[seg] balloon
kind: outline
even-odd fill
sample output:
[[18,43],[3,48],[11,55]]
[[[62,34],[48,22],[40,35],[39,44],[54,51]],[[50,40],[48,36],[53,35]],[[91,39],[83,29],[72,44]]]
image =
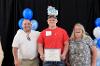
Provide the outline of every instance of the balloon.
[[22,24],[24,20],[24,18],[22,18],[18,21],[18,25],[20,29],[24,29],[22,27]]
[[97,38],[95,39],[99,39],[100,37],[100,27],[96,27],[93,31],[93,35]]
[[97,44],[97,39],[94,39],[94,43]]
[[98,28],[99,25],[100,28],[100,18],[98,18],[95,20],[95,24]]
[[26,19],[30,19],[28,20],[32,19],[33,15],[33,13],[31,9],[27,8],[23,10],[23,17]]
[[31,20],[32,26],[32,30],[36,30],[38,27],[38,22],[35,20]]
[[100,48],[100,39],[98,39],[97,42],[96,46],[98,47],[96,48]]

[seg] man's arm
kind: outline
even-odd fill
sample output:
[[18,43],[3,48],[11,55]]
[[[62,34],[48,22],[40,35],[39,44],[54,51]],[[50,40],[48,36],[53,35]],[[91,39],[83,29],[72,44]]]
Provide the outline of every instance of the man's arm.
[[13,53],[15,66],[19,66],[19,62],[18,55],[18,48],[14,47],[13,48]]
[[66,56],[68,52],[69,43],[70,42],[66,41],[64,43],[64,48],[63,52],[61,56],[62,60],[65,60]]
[[44,55],[43,44],[40,44],[39,42],[38,47],[38,51],[40,55],[40,58],[43,62],[44,58]]

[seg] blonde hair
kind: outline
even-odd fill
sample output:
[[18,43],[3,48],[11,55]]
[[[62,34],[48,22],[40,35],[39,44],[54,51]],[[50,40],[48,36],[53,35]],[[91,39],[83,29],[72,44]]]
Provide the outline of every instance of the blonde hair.
[[[86,32],[83,25],[79,23],[77,23],[73,26],[76,27],[74,26],[79,26],[82,31],[82,38],[83,38],[87,37]],[[75,36],[74,33],[75,35],[74,29],[73,27],[73,31],[71,35],[70,40],[75,40]]]

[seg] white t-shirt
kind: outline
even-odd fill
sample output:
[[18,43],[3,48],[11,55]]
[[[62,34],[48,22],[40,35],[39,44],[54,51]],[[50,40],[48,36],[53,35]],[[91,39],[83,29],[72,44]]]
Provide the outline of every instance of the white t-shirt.
[[37,57],[38,52],[37,49],[37,40],[40,33],[37,31],[35,31],[31,30],[31,34],[30,32],[29,36],[31,40],[29,41],[26,36],[28,35],[22,30],[18,30],[17,33],[14,38],[13,42],[12,47],[14,47],[18,48],[19,53],[18,51],[18,57],[21,59],[35,59],[33,58]]

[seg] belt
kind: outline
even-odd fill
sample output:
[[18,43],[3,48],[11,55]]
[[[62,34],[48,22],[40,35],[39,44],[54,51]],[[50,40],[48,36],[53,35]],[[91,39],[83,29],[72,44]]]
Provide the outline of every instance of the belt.
[[31,59],[20,59],[23,61],[32,61],[38,59],[36,56],[35,58]]

